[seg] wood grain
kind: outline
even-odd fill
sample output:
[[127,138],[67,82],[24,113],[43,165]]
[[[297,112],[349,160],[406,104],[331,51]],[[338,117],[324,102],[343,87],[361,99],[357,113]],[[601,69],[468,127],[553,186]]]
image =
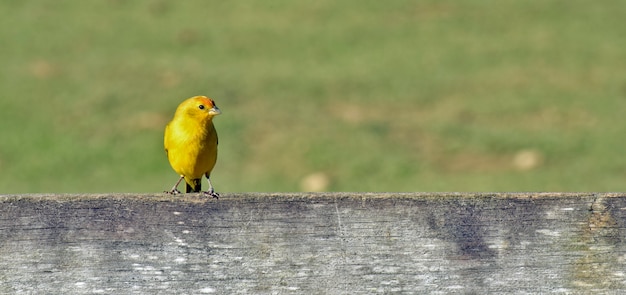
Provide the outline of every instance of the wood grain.
[[199,294],[210,293],[233,294],[360,294],[385,293],[411,294],[564,293],[625,293],[626,286],[626,194],[612,193],[352,193],[283,194],[242,193],[223,195],[218,201],[193,194],[184,196],[119,194],[79,195],[0,195],[0,294]]

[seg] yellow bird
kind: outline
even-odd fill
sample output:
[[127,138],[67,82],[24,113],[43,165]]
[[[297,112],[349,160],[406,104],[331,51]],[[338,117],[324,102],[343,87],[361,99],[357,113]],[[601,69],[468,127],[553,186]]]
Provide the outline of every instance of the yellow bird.
[[182,102],[177,108],[173,119],[165,126],[164,145],[166,154],[173,170],[181,176],[170,191],[165,192],[175,194],[181,193],[177,188],[183,178],[186,183],[186,193],[201,191],[201,181],[203,174],[207,178],[210,189],[204,193],[218,199],[219,195],[215,192],[210,179],[211,172],[215,165],[217,158],[218,135],[212,121],[213,117],[222,113],[212,99],[205,96],[194,96]]

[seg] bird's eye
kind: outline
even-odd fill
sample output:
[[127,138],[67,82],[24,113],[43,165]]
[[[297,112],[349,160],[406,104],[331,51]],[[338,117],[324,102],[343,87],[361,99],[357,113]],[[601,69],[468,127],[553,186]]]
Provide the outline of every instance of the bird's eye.
[[205,106],[203,105],[199,105],[199,109],[203,110],[204,108],[205,110]]

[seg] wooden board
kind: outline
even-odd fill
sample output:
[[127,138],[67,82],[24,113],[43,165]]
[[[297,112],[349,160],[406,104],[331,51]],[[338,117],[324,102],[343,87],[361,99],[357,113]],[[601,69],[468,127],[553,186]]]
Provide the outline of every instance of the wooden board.
[[560,193],[402,193],[358,193],[280,194],[242,193],[224,195],[218,200],[198,196],[136,195],[0,195],[0,294],[202,294],[207,293],[240,294],[361,294],[384,293],[420,294],[555,293],[626,293],[626,194]]

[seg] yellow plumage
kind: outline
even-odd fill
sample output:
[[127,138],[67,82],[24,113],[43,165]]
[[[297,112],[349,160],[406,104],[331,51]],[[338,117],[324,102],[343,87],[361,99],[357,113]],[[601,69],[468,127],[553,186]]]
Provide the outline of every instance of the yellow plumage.
[[220,195],[215,193],[210,180],[210,174],[216,163],[218,139],[212,120],[214,116],[221,114],[220,110],[215,104],[213,100],[205,96],[194,96],[184,101],[179,105],[171,122],[168,123],[165,129],[164,144],[166,154],[173,170],[181,176],[169,193],[175,194],[179,193],[177,187],[181,180],[185,179],[187,192],[201,192],[201,179],[203,175],[207,177],[209,189],[206,193],[216,198]]

